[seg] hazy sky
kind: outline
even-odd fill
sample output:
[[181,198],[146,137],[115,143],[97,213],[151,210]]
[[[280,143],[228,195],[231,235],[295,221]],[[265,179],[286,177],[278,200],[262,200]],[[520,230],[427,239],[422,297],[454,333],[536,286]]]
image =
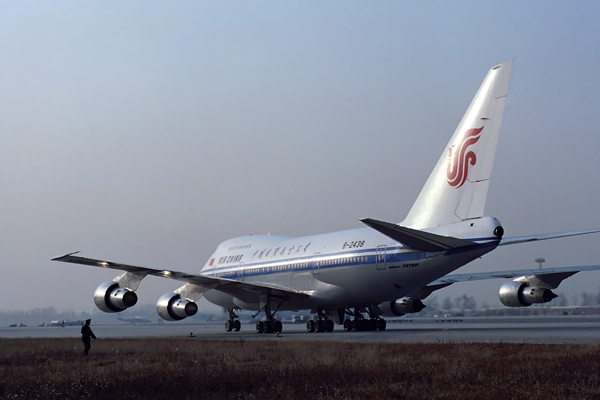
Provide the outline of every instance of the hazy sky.
[[[369,217],[398,223],[404,218],[490,67],[513,58],[515,63],[486,211],[503,223],[507,237],[600,227],[598,174],[600,170],[598,104],[600,56],[600,3],[538,1],[408,2],[392,1],[212,2],[190,1],[162,2],[144,1],[0,2],[0,207],[2,211],[0,309],[17,310],[47,306],[93,311],[92,293],[100,283],[113,279],[118,272],[53,262],[50,258],[81,249],[84,256],[153,267],[197,272],[221,240],[251,233],[271,233],[297,236],[360,227],[359,218]],[[465,272],[536,267],[535,258],[546,257],[548,267],[600,263],[600,235],[504,247],[459,270]],[[458,284],[436,293],[439,299],[466,293],[495,306],[501,280]],[[154,303],[160,295],[181,286],[176,282],[150,277],[143,281],[138,293],[141,303]],[[600,272],[578,274],[560,285],[560,293],[598,292]]]

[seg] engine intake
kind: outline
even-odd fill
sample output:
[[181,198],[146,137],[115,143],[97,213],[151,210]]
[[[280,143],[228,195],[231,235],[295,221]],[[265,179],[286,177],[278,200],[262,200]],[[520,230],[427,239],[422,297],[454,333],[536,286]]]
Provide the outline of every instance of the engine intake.
[[197,313],[198,307],[196,303],[183,298],[179,294],[173,293],[167,293],[159,298],[157,305],[157,311],[161,318],[170,321],[177,321],[182,320]]
[[505,283],[500,287],[499,296],[501,303],[508,307],[524,307],[529,306],[535,303],[546,303],[557,297],[550,289],[538,287],[532,287],[525,283],[517,281],[511,281]]
[[104,312],[111,313],[115,313],[123,311],[130,307],[134,306],[137,302],[138,298],[135,292],[122,288],[114,281],[110,281],[102,284],[95,290],[94,297],[94,301],[97,307]]
[[378,305],[378,309],[379,308],[383,316],[392,317],[397,316],[401,316],[408,313],[416,313],[421,311],[426,307],[421,300],[417,299],[409,298],[405,297],[405,298],[398,299],[390,302],[385,302]]

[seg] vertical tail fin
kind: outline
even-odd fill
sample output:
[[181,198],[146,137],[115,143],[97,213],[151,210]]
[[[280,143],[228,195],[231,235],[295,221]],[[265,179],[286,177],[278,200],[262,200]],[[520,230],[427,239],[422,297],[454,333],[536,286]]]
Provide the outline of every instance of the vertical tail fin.
[[483,216],[496,148],[513,64],[512,60],[492,68],[488,73],[431,174],[406,218],[401,225],[417,229],[439,226]]

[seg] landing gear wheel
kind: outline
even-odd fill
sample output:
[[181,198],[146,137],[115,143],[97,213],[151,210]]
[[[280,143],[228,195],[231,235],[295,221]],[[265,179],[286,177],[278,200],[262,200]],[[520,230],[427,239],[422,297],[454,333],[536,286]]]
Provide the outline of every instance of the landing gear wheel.
[[384,331],[386,329],[386,325],[387,325],[385,320],[383,319],[378,319],[377,322],[377,329],[381,331]]
[[352,321],[350,319],[346,319],[344,322],[344,331],[351,331],[352,329]]
[[368,321],[368,330],[371,331],[376,331],[377,329],[377,319],[371,319],[369,320]]
[[270,321],[265,321],[263,324],[262,334],[263,333],[272,333],[273,331],[273,323]]
[[257,333],[261,333],[263,332],[263,328],[264,324],[262,321],[258,321],[256,324],[256,331]]
[[273,324],[273,331],[276,333],[281,333],[282,331],[282,325],[281,321],[275,321]]
[[323,321],[321,320],[316,320],[314,326],[315,327],[314,330],[316,332],[323,332],[324,330]]
[[230,331],[235,330],[236,332],[240,330],[241,325],[240,321],[235,318],[238,318],[236,314],[235,309],[229,308],[227,310],[229,314],[229,318],[227,322],[225,324],[225,330],[228,332],[232,332]]
[[314,320],[310,320],[308,321],[307,322],[307,332],[314,332],[315,330],[315,322]]
[[325,324],[325,331],[331,333],[329,332],[333,332],[334,328],[334,324],[332,320],[326,320],[324,326]]

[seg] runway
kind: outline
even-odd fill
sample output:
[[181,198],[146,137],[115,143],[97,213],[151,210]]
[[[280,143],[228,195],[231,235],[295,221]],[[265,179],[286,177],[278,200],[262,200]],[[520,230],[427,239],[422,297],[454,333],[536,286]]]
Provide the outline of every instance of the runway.
[[[284,323],[283,332],[278,337],[274,334],[256,334],[252,323],[243,322],[241,332],[224,332],[224,322],[195,324],[159,324],[135,325],[123,324],[91,325],[98,338],[143,338],[152,337],[201,339],[208,340],[316,340],[362,342],[425,343],[460,343],[477,342],[500,343],[550,343],[554,344],[567,343],[600,343],[600,316],[558,316],[556,317],[476,317],[451,320],[426,319],[402,320],[398,322],[389,321],[387,331],[365,332],[345,332],[341,326],[336,326],[335,331],[331,333],[307,333],[304,324]],[[80,338],[80,328],[76,326],[58,327],[0,327],[0,338],[48,338],[67,337]]]

